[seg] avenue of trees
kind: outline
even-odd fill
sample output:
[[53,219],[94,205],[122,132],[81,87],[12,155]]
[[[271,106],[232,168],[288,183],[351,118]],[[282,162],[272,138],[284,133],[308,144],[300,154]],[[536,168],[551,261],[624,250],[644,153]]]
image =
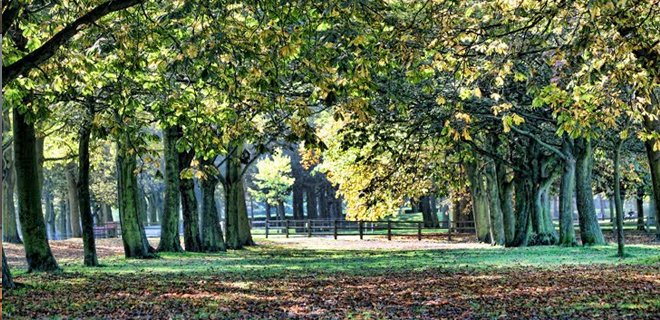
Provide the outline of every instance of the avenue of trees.
[[[48,243],[48,234],[66,233],[83,239],[85,266],[98,266],[93,225],[115,221],[112,209],[116,209],[126,258],[156,258],[159,252],[217,252],[254,245],[250,229],[248,205],[254,201],[264,204],[267,216],[283,218],[287,201],[295,218],[340,217],[356,220],[383,219],[410,201],[422,210],[426,226],[437,226],[436,202],[445,198],[457,216],[472,217],[480,241],[506,246],[555,245],[589,245],[605,244],[594,201],[594,192],[614,200],[620,256],[624,256],[623,199],[636,196],[641,214],[646,200],[657,213],[660,207],[660,5],[659,1],[380,1],[376,0],[280,1],[29,1],[3,0],[2,24],[3,154],[3,240],[24,245],[29,272],[60,270]],[[158,248],[150,247],[144,230],[149,221],[162,225]],[[560,220],[557,232],[551,217],[551,201],[557,196]],[[11,276],[3,254],[3,286],[11,287]],[[578,234],[573,226],[574,205],[578,213]],[[655,219],[658,241],[660,220]]]

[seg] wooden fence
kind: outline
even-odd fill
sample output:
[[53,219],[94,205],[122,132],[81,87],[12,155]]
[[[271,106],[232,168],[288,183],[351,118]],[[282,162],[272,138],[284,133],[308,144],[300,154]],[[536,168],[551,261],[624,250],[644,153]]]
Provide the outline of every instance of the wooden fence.
[[264,229],[266,238],[273,235],[283,235],[288,238],[293,235],[310,237],[315,236],[332,236],[336,239],[340,236],[359,236],[361,240],[366,235],[386,235],[388,240],[391,240],[393,235],[398,236],[416,236],[419,241],[425,236],[447,236],[448,240],[452,240],[452,234],[474,232],[474,223],[470,221],[452,222],[447,221],[438,223],[435,227],[426,227],[423,222],[411,221],[356,221],[307,219],[305,220],[275,220],[253,221],[252,226],[253,229]]

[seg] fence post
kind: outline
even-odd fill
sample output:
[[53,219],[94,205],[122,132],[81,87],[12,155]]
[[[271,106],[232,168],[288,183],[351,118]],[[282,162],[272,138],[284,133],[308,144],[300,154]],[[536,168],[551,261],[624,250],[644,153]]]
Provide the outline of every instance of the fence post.
[[285,220],[285,228],[286,238],[289,238],[289,220]]
[[334,220],[334,239],[337,240],[338,236],[338,220]]
[[312,220],[310,219],[308,219],[308,237],[312,237]]
[[448,232],[448,241],[452,241],[452,222],[454,221],[449,221]]
[[265,221],[265,237],[268,238],[269,234],[269,221],[267,218]]
[[422,223],[420,222],[416,223],[418,224],[418,241],[421,241],[422,237]]
[[387,234],[388,240],[392,241],[391,240],[392,233],[391,230],[391,222],[392,221],[388,220],[387,227]]
[[364,228],[364,221],[359,221],[359,234],[360,240],[363,240]]

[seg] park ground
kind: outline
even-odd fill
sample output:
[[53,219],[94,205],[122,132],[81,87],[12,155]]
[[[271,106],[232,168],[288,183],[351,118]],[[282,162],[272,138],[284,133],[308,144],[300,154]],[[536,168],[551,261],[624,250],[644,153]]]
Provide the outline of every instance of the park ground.
[[459,237],[450,243],[443,239],[417,239],[398,237],[391,241],[376,237],[362,241],[353,236],[336,240],[328,238],[259,238],[257,247],[217,254],[161,254],[158,260],[125,260],[120,239],[100,239],[97,244],[102,267],[91,269],[82,267],[82,243],[75,239],[51,242],[54,253],[64,271],[60,273],[26,274],[22,246],[3,244],[16,280],[28,286],[3,293],[2,313],[5,319],[66,318],[147,318],[151,319],[300,318],[380,319],[385,318],[451,319],[514,318],[558,319],[565,318],[657,319],[660,315],[660,246],[644,233],[629,235],[628,256],[624,261],[615,257],[616,246],[564,248],[554,247],[502,248],[475,243]]

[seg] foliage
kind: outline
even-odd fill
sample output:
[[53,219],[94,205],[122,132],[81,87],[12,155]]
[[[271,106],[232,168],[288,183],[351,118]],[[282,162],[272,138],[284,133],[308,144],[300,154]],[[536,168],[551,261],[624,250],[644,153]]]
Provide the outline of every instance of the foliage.
[[253,177],[255,188],[249,188],[250,192],[256,201],[261,202],[267,202],[274,207],[280,202],[285,202],[289,197],[295,180],[292,174],[291,159],[289,156],[282,154],[282,150],[278,149],[269,157],[262,158],[255,165],[257,172]]

